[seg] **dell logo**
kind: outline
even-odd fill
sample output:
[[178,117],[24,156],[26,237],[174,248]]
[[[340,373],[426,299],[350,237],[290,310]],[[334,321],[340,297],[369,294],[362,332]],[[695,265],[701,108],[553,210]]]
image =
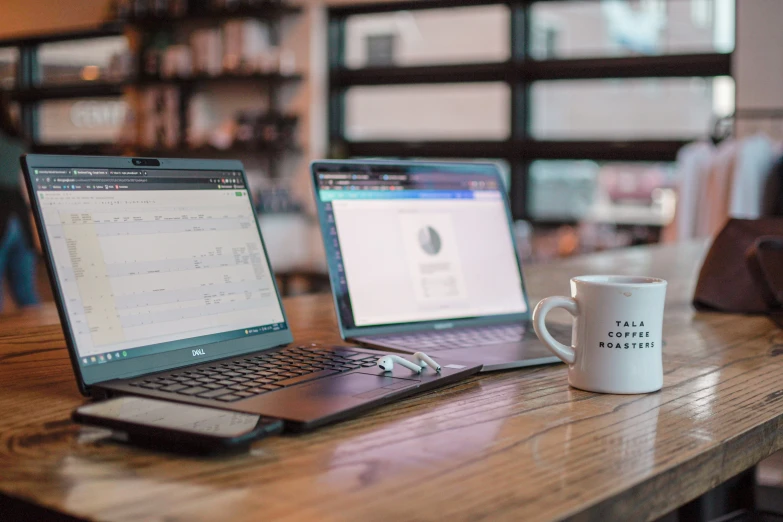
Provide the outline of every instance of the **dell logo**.
[[194,357],[198,356],[202,356],[206,354],[205,353],[204,349],[195,349],[197,350],[192,350],[192,353]]

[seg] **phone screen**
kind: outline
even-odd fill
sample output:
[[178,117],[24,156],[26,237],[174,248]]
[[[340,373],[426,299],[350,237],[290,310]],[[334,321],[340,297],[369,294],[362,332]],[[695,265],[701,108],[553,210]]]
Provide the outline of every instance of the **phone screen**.
[[261,416],[190,405],[136,397],[122,397],[85,406],[78,409],[80,414],[166,429],[170,429],[197,434],[225,437],[236,437],[253,431],[259,422]]

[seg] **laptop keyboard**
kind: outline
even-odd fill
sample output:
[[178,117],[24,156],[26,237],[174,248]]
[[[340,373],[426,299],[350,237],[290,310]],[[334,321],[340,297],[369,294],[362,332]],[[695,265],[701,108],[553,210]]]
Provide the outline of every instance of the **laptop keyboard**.
[[521,325],[507,325],[503,325],[446,330],[418,332],[400,335],[373,337],[371,341],[375,343],[403,348],[414,348],[434,352],[446,349],[468,348],[472,347],[522,341],[526,329]]
[[379,355],[370,354],[343,349],[333,350],[315,347],[299,346],[280,350],[243,359],[216,363],[132,381],[129,385],[147,389],[226,402],[232,402],[328,376],[350,371],[359,368],[376,366]]

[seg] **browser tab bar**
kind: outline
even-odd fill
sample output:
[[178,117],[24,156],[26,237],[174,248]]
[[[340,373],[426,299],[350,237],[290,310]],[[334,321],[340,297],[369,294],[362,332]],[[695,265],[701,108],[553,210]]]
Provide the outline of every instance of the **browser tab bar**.
[[47,176],[66,175],[70,174],[70,169],[46,168],[40,168],[38,169],[34,169],[34,174],[38,176]]
[[105,176],[109,175],[109,170],[103,169],[71,169],[70,174],[78,176]]

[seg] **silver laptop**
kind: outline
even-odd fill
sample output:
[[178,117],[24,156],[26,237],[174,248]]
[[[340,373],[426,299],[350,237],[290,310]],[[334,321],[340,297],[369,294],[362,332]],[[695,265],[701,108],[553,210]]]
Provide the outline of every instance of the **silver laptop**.
[[483,372],[559,362],[537,339],[530,323],[531,311],[515,247],[507,196],[497,167],[491,164],[364,161],[321,161],[312,163],[311,170],[337,314],[343,338],[368,346],[406,353],[420,351],[482,364]]

